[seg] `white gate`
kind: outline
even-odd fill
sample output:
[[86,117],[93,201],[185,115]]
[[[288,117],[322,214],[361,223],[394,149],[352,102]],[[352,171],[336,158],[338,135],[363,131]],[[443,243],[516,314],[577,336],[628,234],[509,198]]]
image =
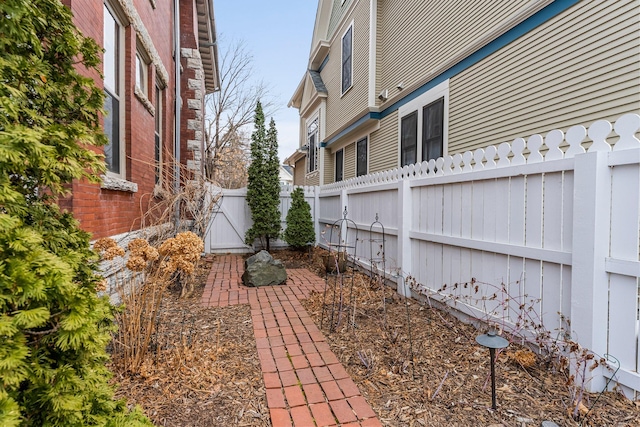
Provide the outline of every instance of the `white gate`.
[[[216,188],[212,188],[209,194],[222,194],[217,203],[213,218],[205,237],[205,253],[249,253],[255,250],[254,246],[245,244],[245,233],[253,224],[250,210],[246,201],[247,189],[245,188],[232,190]],[[292,186],[283,186],[280,193],[280,201],[279,210],[281,214],[281,220],[282,232],[286,227],[286,217],[291,204],[291,193],[295,187]],[[312,216],[314,218],[315,200],[315,187],[305,187],[305,200],[310,204]],[[287,246],[286,242],[277,239],[270,242],[271,248],[281,248]]]
[[245,231],[250,228],[252,224],[250,212],[246,202],[246,188],[235,190],[217,189],[210,194],[218,193],[222,194],[216,205],[213,215],[214,216],[205,238],[205,253],[244,253],[252,251],[252,247],[245,243]]

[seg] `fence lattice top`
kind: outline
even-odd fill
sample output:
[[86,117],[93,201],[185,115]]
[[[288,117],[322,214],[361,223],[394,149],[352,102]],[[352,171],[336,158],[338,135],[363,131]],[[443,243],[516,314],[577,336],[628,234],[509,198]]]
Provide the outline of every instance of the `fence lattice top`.
[[532,135],[526,142],[524,138],[517,138],[511,143],[506,142],[496,146],[487,147],[443,157],[437,159],[358,177],[326,185],[320,187],[320,191],[332,191],[366,185],[389,183],[405,179],[415,179],[457,174],[475,171],[571,158],[578,154],[596,151],[618,151],[640,147],[640,140],[635,136],[640,130],[640,114],[627,114],[620,117],[613,125],[605,120],[597,120],[587,129],[582,125],[570,127],[565,134],[560,130],[552,130],[544,137],[538,134]]

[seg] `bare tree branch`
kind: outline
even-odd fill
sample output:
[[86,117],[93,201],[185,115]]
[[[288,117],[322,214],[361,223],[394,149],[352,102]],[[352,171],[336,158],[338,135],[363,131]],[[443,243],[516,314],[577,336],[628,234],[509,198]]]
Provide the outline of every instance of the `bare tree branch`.
[[[246,170],[248,163],[248,133],[245,128],[253,123],[253,117],[256,104],[260,99],[266,116],[273,115],[276,109],[274,99],[271,95],[269,86],[262,81],[254,79],[253,58],[242,40],[236,40],[227,45],[227,49],[222,51],[219,67],[220,71],[220,90],[207,96],[205,109],[206,133],[206,153],[205,164],[207,176],[222,185],[246,185]],[[241,171],[244,179],[237,175]]]

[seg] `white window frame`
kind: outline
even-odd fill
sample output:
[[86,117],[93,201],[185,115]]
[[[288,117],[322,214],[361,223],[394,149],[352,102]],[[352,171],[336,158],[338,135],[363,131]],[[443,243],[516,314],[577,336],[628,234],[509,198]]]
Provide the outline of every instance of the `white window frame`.
[[140,50],[137,50],[135,58],[136,58],[136,79],[135,83],[137,88],[148,98],[148,88],[149,84],[148,73],[149,63],[145,60],[143,55],[141,54]]
[[[165,88],[159,82],[159,80],[156,76],[156,83],[154,87],[154,103],[155,109],[154,126],[154,168],[155,186],[162,186],[163,182],[163,141],[164,111],[165,107],[163,103],[164,99],[164,92]],[[159,149],[156,157],[155,148]],[[158,140],[159,144],[156,144],[156,137]]]
[[[355,144],[355,175],[356,177],[366,175],[369,173],[369,155],[370,145],[369,143],[370,139],[368,134],[357,139],[354,144]],[[361,140],[366,140],[366,148],[367,160],[365,168],[365,173],[360,175],[358,175],[358,142],[363,141]]]
[[[344,180],[344,170],[345,156],[344,147],[342,147],[334,153],[334,181],[336,182]],[[341,174],[342,176],[340,180],[337,179],[337,173],[338,167],[337,156],[338,152],[342,152],[342,167]]]
[[[353,67],[354,63],[353,59],[354,51],[354,23],[352,20],[343,33],[340,39],[341,50],[340,65],[340,76],[341,96],[345,95],[353,86]],[[351,63],[350,67],[349,86],[343,89],[344,73],[343,75],[344,67],[343,65],[344,61],[344,53],[343,49],[344,39],[347,34],[351,29],[351,42],[350,63]]]
[[402,148],[401,144],[402,140],[402,130],[401,128],[402,118],[416,111],[417,111],[417,137],[416,160],[422,159],[422,137],[423,115],[423,107],[424,107],[441,98],[444,98],[443,115],[443,156],[448,155],[448,121],[449,99],[449,78],[413,100],[398,108],[398,138],[397,163],[398,167],[402,167]]
[[[305,134],[307,150],[306,161],[306,175],[310,175],[318,173],[319,159],[318,160],[319,155],[320,133],[320,125],[319,114],[315,114],[311,119],[306,122],[305,127]],[[314,161],[312,166],[310,160],[311,152],[312,148],[310,142],[310,136],[315,133],[315,138],[313,150],[314,150]],[[315,123],[316,127],[314,133],[310,132],[310,128]]]
[[[125,90],[125,36],[126,38],[124,21],[118,12],[108,0],[104,2],[103,13],[109,13],[117,25],[117,50],[118,48],[117,57],[118,62],[116,73],[117,87],[112,89],[119,93],[111,95],[117,99],[119,104],[118,127],[119,134],[118,143],[118,150],[119,158],[118,167],[119,171],[115,171],[107,170],[106,175],[125,179],[126,175],[126,150],[125,123],[126,119],[125,106],[125,99],[126,95]],[[104,31],[103,33],[103,45],[104,43]],[[105,87],[105,91],[109,90]]]

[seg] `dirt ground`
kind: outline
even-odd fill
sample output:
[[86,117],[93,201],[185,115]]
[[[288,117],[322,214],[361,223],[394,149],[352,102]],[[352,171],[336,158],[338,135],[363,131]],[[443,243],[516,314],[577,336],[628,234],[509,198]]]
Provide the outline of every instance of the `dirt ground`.
[[[590,411],[577,422],[567,412],[572,407],[565,375],[539,362],[528,368],[523,367],[515,353],[519,348],[512,346],[501,354],[496,364],[498,409],[492,411],[488,351],[475,343],[479,331],[444,312],[412,300],[407,302],[390,289],[381,287],[363,274],[357,273],[343,279],[344,306],[356,307],[356,311],[340,309],[333,303],[331,286],[326,296],[323,315],[323,293],[316,294],[302,303],[324,332],[334,352],[356,382],[384,425],[397,427],[412,426],[540,426],[543,420],[552,420],[560,426],[640,426],[640,402],[630,402],[615,392],[587,395],[584,410]],[[199,302],[211,259],[202,261],[195,294],[186,300],[170,295],[163,304],[154,351],[149,356],[141,375],[117,374],[114,380],[119,384],[118,394],[132,404],[139,404],[157,426],[270,426],[264,387],[257,357],[248,305],[222,308],[200,308]],[[282,260],[288,268],[307,268],[324,278],[320,248],[310,254],[291,251],[277,251],[272,254]]]

